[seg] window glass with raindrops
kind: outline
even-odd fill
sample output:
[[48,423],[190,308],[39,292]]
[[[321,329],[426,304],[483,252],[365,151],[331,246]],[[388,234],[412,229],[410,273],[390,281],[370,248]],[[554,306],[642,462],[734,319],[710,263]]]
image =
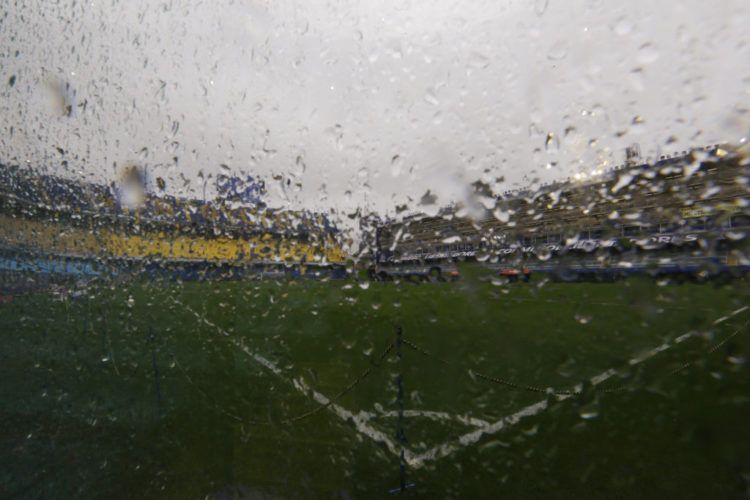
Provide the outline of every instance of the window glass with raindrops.
[[198,498],[210,500],[328,498],[750,498],[750,93],[750,4],[745,0],[552,0],[400,1],[5,0],[0,7],[0,420],[0,498]]

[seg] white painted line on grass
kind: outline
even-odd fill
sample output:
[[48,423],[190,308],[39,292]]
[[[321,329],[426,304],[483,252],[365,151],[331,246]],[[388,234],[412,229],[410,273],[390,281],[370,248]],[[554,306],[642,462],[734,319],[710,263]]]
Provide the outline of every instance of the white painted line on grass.
[[734,311],[728,315],[720,318],[714,321],[713,324],[717,325],[746,310],[750,307],[750,306],[745,306],[741,308]]
[[[388,450],[396,456],[400,456],[401,446],[390,439],[386,433],[375,428],[367,423],[370,418],[367,412],[360,412],[356,414],[334,403],[327,408],[344,421],[352,421],[359,432],[369,437],[375,441],[384,443]],[[330,401],[328,397],[316,391],[312,390],[301,380],[295,380],[294,385],[300,392],[312,394],[314,400],[321,405],[328,405]],[[409,462],[414,460],[414,456],[410,450],[404,449],[405,460]]]
[[[461,415],[438,411],[420,410],[404,410],[403,416],[409,418],[419,417],[437,421],[449,421],[454,420],[467,426],[480,427],[486,427],[490,425],[488,421],[466,415]],[[394,410],[376,413],[367,413],[368,418],[372,419],[377,417],[392,418],[398,417],[399,412]]]
[[[445,412],[410,410],[404,411],[404,417],[421,417],[437,420],[448,420],[452,419],[478,428],[419,454],[414,453],[408,449],[404,449],[404,457],[408,465],[415,469],[422,467],[428,462],[444,458],[463,448],[476,444],[482,437],[494,434],[518,423],[524,418],[537,415],[549,407],[546,399],[525,407],[514,413],[491,423],[473,417],[449,414]],[[377,415],[385,417],[396,417],[398,412],[390,411],[377,414],[362,411],[356,414],[333,402],[327,409],[344,421],[353,421],[356,430],[375,441],[383,443],[390,452],[396,456],[400,456],[401,447],[384,432],[367,423]],[[300,393],[311,394],[314,400],[322,405],[327,405],[331,402],[328,397],[312,389],[301,379],[287,380],[276,364],[259,354],[252,351],[219,326],[211,322],[188,306],[171,297],[173,302],[189,311],[198,319],[229,338],[231,342],[254,360],[277,376],[290,382]],[[651,349],[628,361],[630,367],[639,364],[672,347],[681,343],[695,335],[695,332],[689,332]],[[618,372],[614,369],[608,369],[590,378],[591,385],[596,386],[611,378]],[[712,324],[717,325],[747,310],[750,306],[744,306],[716,320]],[[562,401],[572,397],[571,395],[556,395],[557,400]],[[578,384],[575,390],[579,390],[583,387]]]
[[[173,298],[173,302],[190,312],[199,320],[214,328],[220,333],[228,337],[232,343],[259,364],[270,371],[275,375],[290,383],[295,389],[306,395],[310,394],[316,402],[322,405],[328,405],[330,401],[328,397],[308,387],[304,381],[300,379],[287,380],[282,371],[275,363],[261,355],[252,351],[219,326],[212,323],[190,307]],[[356,414],[332,402],[327,409],[343,420],[352,421],[359,432],[378,442],[382,442],[394,456],[400,456],[400,446],[385,433],[373,427],[367,423],[370,418],[368,414],[364,412]],[[407,461],[413,460],[412,452],[405,450],[405,457]]]
[[[413,457],[408,463],[412,468],[419,468],[427,462],[444,458],[461,449],[476,443],[484,436],[493,434],[505,428],[516,424],[523,418],[536,415],[548,407],[546,398],[524,408],[491,424],[460,436],[456,439],[437,446]],[[675,338],[673,342],[667,342],[629,361],[630,366],[639,364],[693,336],[693,331]],[[612,377],[617,373],[615,369],[610,369],[590,378],[591,385],[598,385]],[[744,306],[713,322],[716,325],[747,310],[749,306]],[[556,399],[560,401],[570,398],[570,395],[558,395]]]

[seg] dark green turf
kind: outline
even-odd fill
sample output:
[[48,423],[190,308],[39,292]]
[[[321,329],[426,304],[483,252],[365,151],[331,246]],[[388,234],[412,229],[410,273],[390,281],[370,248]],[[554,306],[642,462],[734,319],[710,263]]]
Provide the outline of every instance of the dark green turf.
[[[316,408],[318,404],[294,388],[292,379],[302,379],[317,391],[332,397],[365,370],[394,338],[397,325],[405,337],[434,354],[434,359],[404,347],[401,363],[394,354],[338,402],[353,413],[396,410],[396,374],[404,376],[406,410],[431,410],[495,421],[541,399],[549,398],[549,409],[408,473],[415,485],[407,496],[430,498],[743,498],[750,479],[750,395],[747,363],[749,310],[715,326],[714,320],[749,303],[746,283],[660,286],[647,278],[607,284],[561,283],[499,285],[470,269],[461,282],[428,284],[332,282],[256,282],[99,284],[79,299],[61,303],[40,292],[0,306],[0,413],[5,428],[0,439],[0,496],[36,497],[201,498],[238,489],[249,497],[380,498],[399,483],[398,457],[327,410],[292,424],[283,421]],[[469,369],[530,385],[568,388],[611,367],[619,374],[603,386],[624,386],[624,391],[604,394],[590,390],[566,400],[492,384],[469,375]],[[454,420],[442,423],[414,416],[404,423],[409,448],[417,454],[474,429]],[[628,359],[692,330],[702,334],[630,368]],[[395,440],[397,418],[379,416],[369,422]],[[277,364],[283,373],[277,377],[243,352],[243,347]],[[712,355],[707,350],[740,328],[740,332]],[[675,375],[668,374],[688,361],[695,364]]]

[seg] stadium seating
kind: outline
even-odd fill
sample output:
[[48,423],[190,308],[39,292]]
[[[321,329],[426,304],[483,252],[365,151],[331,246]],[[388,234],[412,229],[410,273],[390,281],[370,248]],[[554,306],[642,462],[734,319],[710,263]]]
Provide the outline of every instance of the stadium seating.
[[260,204],[253,206],[230,204],[221,199],[211,202],[167,196],[147,195],[142,205],[135,209],[121,206],[112,187],[39,174],[33,170],[0,165],[0,247],[65,256],[173,261],[241,262],[325,263],[343,263],[344,255],[338,239],[341,235],[325,214],[315,214],[305,211],[289,211],[275,210]]
[[462,206],[446,207],[436,216],[413,215],[401,221],[385,224],[379,231],[379,253],[383,261],[397,262],[418,259],[445,259],[501,256],[515,248],[545,245],[563,245],[581,240],[630,240],[700,231],[715,231],[716,236],[741,224],[747,227],[748,215],[740,201],[747,193],[748,187],[737,181],[745,170],[739,156],[717,146],[658,161],[652,165],[647,164],[618,167],[586,180],[549,184],[537,190],[508,191],[496,197],[496,207],[475,218],[460,217]]

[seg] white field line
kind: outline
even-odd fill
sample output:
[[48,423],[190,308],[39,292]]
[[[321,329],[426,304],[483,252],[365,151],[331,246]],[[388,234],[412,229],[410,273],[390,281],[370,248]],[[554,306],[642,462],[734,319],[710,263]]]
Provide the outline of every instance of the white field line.
[[[401,446],[388,437],[388,434],[373,427],[367,423],[370,417],[366,412],[360,412],[356,414],[334,403],[327,408],[341,419],[345,421],[352,421],[359,432],[369,437],[375,441],[383,443],[391,453],[398,457],[400,456]],[[330,401],[328,397],[316,391],[312,390],[301,380],[294,380],[294,386],[301,392],[307,394],[312,394],[313,399],[318,403],[322,405],[327,405]],[[413,454],[409,449],[404,449],[404,458],[408,462],[415,460]]]
[[729,319],[734,316],[743,312],[749,308],[750,308],[750,306],[745,306],[729,314],[718,319],[713,322],[713,325],[717,325]]
[[[190,307],[171,297],[173,302],[191,313],[200,321],[210,326],[223,335],[228,337],[231,342],[255,361],[278,377],[286,380],[301,393],[312,396],[315,401],[322,405],[328,404],[330,400],[323,394],[311,389],[300,379],[289,380],[284,377],[282,371],[275,363],[261,355],[252,351],[219,326],[211,322]],[[385,433],[371,426],[366,422],[372,417],[364,412],[355,414],[335,403],[330,405],[327,409],[343,420],[351,420],[359,432],[369,437],[374,441],[383,443],[391,453],[398,457],[401,450],[400,446]],[[405,457],[407,461],[413,460],[413,455],[409,450],[405,450]]]
[[[524,408],[508,416],[502,418],[485,427],[480,428],[460,436],[456,439],[447,442],[414,456],[408,462],[411,467],[416,468],[423,466],[426,462],[440,459],[446,457],[462,448],[475,444],[484,436],[493,434],[505,428],[516,424],[523,418],[536,415],[549,407],[545,399]],[[630,366],[639,364],[693,336],[693,331],[675,338],[672,342],[667,342],[648,351],[629,361]],[[592,385],[600,384],[616,374],[616,369],[609,369],[591,378]],[[747,310],[750,306],[744,306],[716,320],[712,324],[717,325]],[[570,398],[570,395],[561,395],[556,397],[560,401]]]
[[[413,468],[420,468],[428,462],[444,458],[463,448],[476,444],[482,437],[494,434],[521,421],[521,419],[539,414],[549,406],[546,399],[525,407],[514,413],[491,423],[467,416],[453,415],[443,412],[407,410],[403,414],[407,417],[424,417],[436,420],[454,419],[458,421],[478,428],[419,454],[414,453],[407,449],[404,450],[404,457],[408,465]],[[376,416],[372,413],[366,412],[354,413],[334,403],[326,408],[344,421],[352,421],[358,431],[375,441],[385,444],[388,450],[396,456],[400,455],[401,447],[385,433],[369,425],[368,421]],[[211,322],[188,306],[171,297],[173,302],[191,312],[196,318],[229,338],[232,343],[254,360],[277,376],[283,379],[283,372],[270,360],[252,351],[219,326]],[[645,352],[629,361],[630,367],[639,364],[672,347],[681,343],[693,336],[695,332],[689,332]],[[321,393],[311,389],[300,379],[295,379],[290,382],[297,390],[305,394],[311,394],[314,400],[322,405],[328,404],[331,400]],[[612,377],[618,372],[614,369],[608,369],[590,378],[591,385],[598,385]],[[716,320],[712,324],[717,325],[747,310],[750,306],[744,306]],[[385,417],[397,416],[397,412],[390,411],[379,414]],[[572,397],[571,395],[557,395],[557,400],[562,401]],[[575,389],[581,390],[580,383]]]
[[[488,421],[476,418],[466,415],[451,414],[446,412],[422,410],[404,410],[403,416],[409,418],[419,417],[437,421],[449,421],[454,420],[464,425],[476,427],[485,427],[491,425]],[[369,419],[378,417],[385,418],[394,418],[398,417],[399,411],[392,410],[378,413],[365,413]]]

